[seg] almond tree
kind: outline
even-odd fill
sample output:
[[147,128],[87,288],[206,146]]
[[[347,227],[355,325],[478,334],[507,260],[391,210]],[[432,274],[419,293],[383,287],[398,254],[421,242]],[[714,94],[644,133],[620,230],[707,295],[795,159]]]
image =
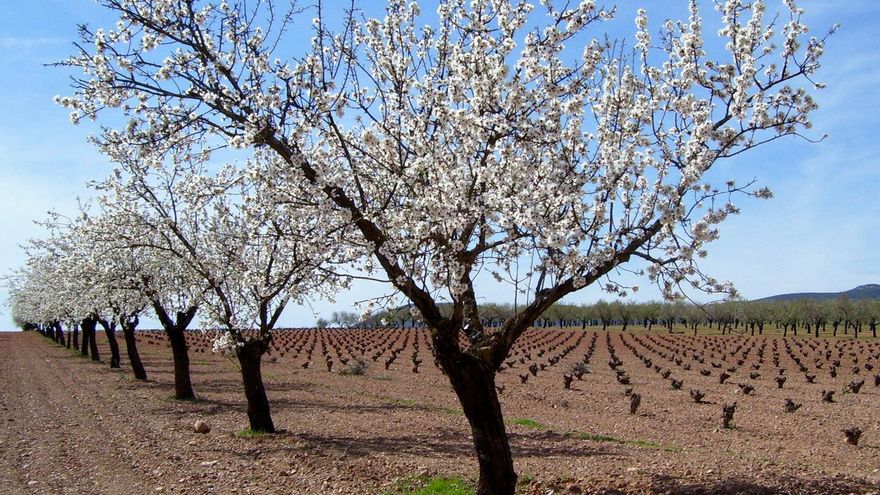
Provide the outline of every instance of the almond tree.
[[117,233],[131,223],[121,216],[107,214],[97,217],[86,217],[87,224],[85,240],[91,248],[88,253],[94,258],[99,271],[97,283],[103,290],[103,295],[109,319],[99,320],[108,332],[114,332],[117,324],[121,327],[128,357],[135,379],[146,380],[147,374],[138,352],[135,331],[140,321],[140,317],[151,304],[149,282],[152,277],[148,271],[150,267],[168,269],[167,265],[149,259],[157,253],[121,242],[125,238]]
[[[320,296],[329,298],[348,281],[334,276],[331,264],[343,264],[349,258],[340,237],[345,230],[334,212],[307,207],[306,201],[286,201],[282,206],[250,196],[247,188],[252,185],[244,183],[238,192],[244,203],[231,202],[226,195],[212,198],[213,214],[201,244],[207,249],[189,254],[200,257],[192,268],[203,277],[211,288],[207,295],[205,308],[211,320],[221,326],[224,333],[215,343],[215,349],[222,348],[236,356],[240,365],[251,430],[270,432],[275,431],[261,374],[261,359],[272,339],[272,331],[287,304],[292,301],[301,304],[308,298]],[[244,330],[257,328],[255,335]]]
[[[43,265],[50,266],[54,283],[41,285],[41,290],[45,291],[47,297],[56,301],[39,310],[48,318],[61,319],[50,315],[63,313],[69,320],[77,321],[82,332],[81,351],[83,355],[90,354],[92,360],[99,361],[100,357],[95,334],[98,323],[104,315],[105,301],[101,296],[98,281],[99,276],[97,268],[90,256],[90,244],[84,241],[85,226],[81,217],[67,219],[51,211],[49,217],[43,224],[48,230],[48,237],[43,239],[31,239],[26,250],[31,259],[51,260]],[[120,367],[119,349],[114,335],[108,332],[107,337],[111,352],[110,366],[116,368]]]
[[174,140],[173,149],[143,147],[131,142],[132,135],[108,131],[95,142],[120,168],[98,188],[113,193],[104,197],[103,206],[133,222],[127,234],[118,234],[125,247],[146,249],[164,258],[174,258],[179,269],[201,289],[203,320],[222,329],[215,340],[215,351],[232,354],[239,363],[247,403],[250,428],[255,431],[275,432],[261,372],[261,360],[272,339],[272,331],[289,301],[304,302],[305,298],[320,295],[331,296],[345,280],[334,276],[330,263],[341,264],[352,257],[341,239],[344,225],[334,211],[313,207],[307,198],[287,194],[281,203],[266,198],[253,185],[251,178],[262,174],[267,158],[257,153],[244,167],[224,166],[212,171],[205,143],[182,135]]
[[178,260],[161,252],[145,249],[154,233],[133,221],[133,216],[122,210],[92,217],[82,211],[80,217],[70,220],[53,214],[45,224],[51,233],[50,239],[33,242],[60,257],[65,280],[77,281],[75,285],[58,286],[53,296],[62,301],[81,324],[83,332],[82,353],[90,346],[93,359],[97,358],[94,331],[97,324],[102,321],[112,350],[111,364],[118,359],[118,345],[115,345],[115,324],[121,325],[135,376],[145,378],[146,374],[136,350],[135,329],[145,304],[153,309],[168,334],[174,360],[175,398],[186,399],[194,397],[189,370],[189,362],[184,331],[195,315],[204,290],[186,270],[182,270]]
[[[764,2],[719,2],[724,47],[709,54],[698,6],[692,1],[689,20],[651,28],[645,11],[638,13],[636,41],[631,52],[621,44],[588,38],[588,31],[612,14],[585,0],[575,6],[505,0],[442,1],[433,24],[421,27],[418,3],[388,0],[386,18],[362,20],[355,14],[336,32],[318,17],[312,45],[294,59],[283,41],[297,15],[277,9],[273,3],[122,0],[99,1],[120,16],[112,30],[82,29],[81,51],[66,63],[84,70],[72,96],[58,99],[73,110],[72,119],[94,118],[106,108],[118,108],[131,120],[126,128],[134,143],[147,147],[188,135],[275,155],[264,178],[271,197],[282,199],[308,187],[318,201],[348,217],[371,255],[372,267],[387,278],[392,288],[411,303],[431,330],[436,358],[448,376],[471,427],[480,466],[478,494],[513,493],[516,479],[494,381],[496,372],[516,340],[553,302],[597,282],[607,291],[625,295],[629,289],[613,278],[623,266],[644,274],[673,300],[687,288],[733,293],[732,287],[700,272],[698,263],[720,222],[737,211],[735,195],[771,196],[769,191],[733,181],[712,183],[706,173],[717,162],[810,126],[809,115],[816,105],[809,94],[824,46],[824,38],[807,38],[801,10],[790,0],[782,17],[767,15]],[[482,326],[474,278],[483,270],[512,287],[518,312],[497,329]],[[453,304],[450,313],[440,311],[441,300]]]
[[[146,307],[146,299],[142,293],[134,289],[126,282],[131,263],[130,259],[120,258],[120,254],[135,254],[108,248],[113,244],[112,227],[117,227],[114,222],[91,217],[83,210],[76,218],[68,219],[51,212],[49,219],[43,223],[49,233],[48,238],[32,240],[27,248],[30,257],[29,266],[50,267],[56,281],[52,283],[42,282],[39,290],[40,304],[32,309],[40,320],[68,321],[68,327],[76,329],[79,324],[83,329],[82,354],[91,349],[93,360],[98,358],[94,331],[98,323],[104,328],[111,351],[110,368],[120,368],[121,357],[115,329],[118,323],[122,325],[129,358],[136,378],[145,380],[146,374],[138,354],[133,331],[137,317]],[[31,271],[32,278],[35,273],[45,273],[44,269],[40,271]]]
[[74,328],[78,329],[78,322],[72,312],[72,307],[50,290],[59,282],[58,258],[45,252],[33,253],[29,255],[25,265],[10,275],[5,281],[9,291],[8,306],[15,321],[25,322],[51,332],[51,336],[60,341],[63,337],[58,335],[61,321],[65,323],[69,330],[66,342],[71,343],[71,332]]

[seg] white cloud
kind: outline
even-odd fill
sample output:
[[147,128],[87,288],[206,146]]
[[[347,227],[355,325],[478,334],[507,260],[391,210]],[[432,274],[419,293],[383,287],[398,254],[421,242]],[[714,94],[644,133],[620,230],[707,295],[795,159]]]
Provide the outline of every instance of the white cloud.
[[39,37],[35,38],[21,37],[0,37],[0,48],[5,49],[30,49],[53,45],[60,45],[69,43],[69,40],[58,37]]

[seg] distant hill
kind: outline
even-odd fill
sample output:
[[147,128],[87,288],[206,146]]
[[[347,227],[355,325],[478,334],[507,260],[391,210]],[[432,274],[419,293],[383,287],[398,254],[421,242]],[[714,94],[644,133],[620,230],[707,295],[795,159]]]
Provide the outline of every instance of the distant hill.
[[754,300],[757,301],[780,301],[804,299],[827,300],[835,299],[844,296],[851,300],[872,299],[880,299],[880,284],[865,284],[843,292],[829,293],[815,293],[811,292],[797,293],[781,294]]

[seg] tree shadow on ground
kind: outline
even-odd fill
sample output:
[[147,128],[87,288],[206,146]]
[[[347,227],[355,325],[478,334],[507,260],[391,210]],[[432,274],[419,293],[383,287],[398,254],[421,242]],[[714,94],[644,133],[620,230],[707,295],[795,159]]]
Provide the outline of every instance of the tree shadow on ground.
[[[421,457],[457,457],[474,455],[473,445],[468,436],[461,431],[453,429],[435,429],[423,434],[404,434],[392,436],[372,436],[367,438],[309,433],[290,433],[291,437],[317,449],[357,457],[379,454],[403,454]],[[525,434],[510,433],[511,448],[515,457],[532,457],[563,456],[573,458],[584,458],[602,455],[621,455],[608,446],[604,445],[585,447],[582,442],[573,442],[563,435],[547,432]]]
[[[653,480],[649,493],[659,495],[824,495],[872,494],[880,491],[880,484],[862,479],[846,477],[838,477],[815,479],[803,479],[790,476],[783,476],[767,480],[754,480],[738,478],[704,481],[683,480],[668,476],[656,476]],[[612,495],[625,492],[609,490],[597,492],[605,495]]]
[[[242,442],[256,442],[254,446],[232,445],[207,450],[246,459],[272,454],[285,456],[298,455],[337,457],[350,459],[375,456],[402,455],[424,458],[469,458],[475,455],[473,445],[466,434],[459,430],[435,428],[422,434],[380,435],[361,437],[304,432],[298,432],[295,427],[289,430],[280,430],[276,434],[254,439],[242,439]],[[512,451],[517,458],[530,457],[563,456],[569,458],[588,458],[598,456],[621,456],[609,446],[586,447],[580,442],[567,442],[568,438],[561,435],[542,433],[525,435],[511,434]]]

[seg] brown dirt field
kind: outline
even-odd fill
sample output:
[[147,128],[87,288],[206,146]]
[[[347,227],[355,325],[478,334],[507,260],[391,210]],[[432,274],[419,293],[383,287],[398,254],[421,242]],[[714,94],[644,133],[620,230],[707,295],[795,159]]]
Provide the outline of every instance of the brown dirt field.
[[[123,370],[111,370],[33,333],[0,333],[0,384],[3,414],[0,431],[0,494],[203,494],[207,493],[312,494],[385,494],[401,480],[422,475],[475,477],[476,469],[467,424],[444,376],[430,363],[425,332],[392,332],[390,344],[404,349],[388,371],[384,369],[385,351],[363,376],[339,375],[339,355],[327,347],[336,367],[327,373],[322,353],[329,341],[301,331],[298,337],[315,344],[309,369],[301,368],[308,345],[297,354],[291,339],[276,339],[277,348],[263,368],[278,434],[246,439],[235,434],[248,426],[238,372],[231,360],[211,354],[204,336],[191,335],[192,374],[198,402],[174,402],[170,351],[159,334],[142,334],[140,348],[150,378],[146,383],[131,380],[123,347]],[[609,333],[610,342],[643,402],[635,415],[630,415],[624,389],[607,363],[611,358],[605,332],[588,332],[551,330],[534,332],[528,339],[540,341],[544,357],[519,347],[513,368],[500,373],[501,397],[521,484],[518,493],[685,494],[876,494],[880,489],[880,389],[872,378],[880,369],[880,342],[754,337],[698,337]],[[585,356],[594,333],[597,338],[588,373],[565,391],[561,376]],[[519,377],[533,360],[538,363],[576,343],[567,356],[521,385]],[[673,390],[660,373],[642,364],[635,351],[685,381],[681,390]],[[721,429],[721,405],[738,401],[733,429]],[[858,446],[847,445],[841,429],[855,424],[865,431]],[[412,335],[421,341],[421,372],[411,372]],[[719,384],[717,374],[738,359],[745,361],[725,384]],[[798,356],[818,378],[809,384],[791,356]],[[842,393],[847,384],[858,377],[867,379],[860,393]],[[830,377],[825,353],[834,351],[829,360],[842,360],[837,378]],[[211,423],[212,432],[202,435],[191,431],[197,418]],[[785,397],[804,405],[792,414],[782,411]],[[776,389],[777,368],[785,368],[788,379],[783,390]],[[695,387],[707,393],[703,403],[694,403],[688,393]],[[819,398],[823,389],[836,390],[835,403],[823,403]],[[755,385],[755,393],[744,396],[737,385],[746,381]],[[672,348],[691,369],[672,362]],[[775,345],[781,362],[776,368],[770,360]],[[109,351],[100,335],[102,359],[109,360]],[[855,359],[861,368],[857,375],[851,368]],[[748,377],[756,364],[760,377]],[[757,356],[763,346],[765,361],[760,363]],[[695,351],[707,362],[696,363]]]

